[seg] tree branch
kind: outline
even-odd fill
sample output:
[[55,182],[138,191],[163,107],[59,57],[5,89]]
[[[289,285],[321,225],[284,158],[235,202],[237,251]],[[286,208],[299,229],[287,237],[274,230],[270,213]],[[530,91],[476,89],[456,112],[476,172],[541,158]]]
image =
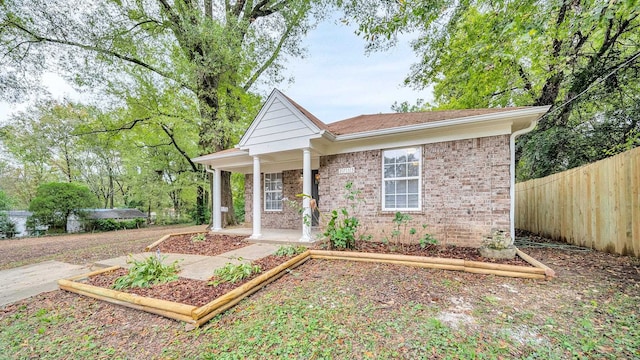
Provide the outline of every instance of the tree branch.
[[498,96],[508,92],[513,91],[519,89],[518,87],[511,87],[513,88],[506,89],[501,91],[495,92],[487,96],[487,98],[490,98]]
[[524,89],[528,92],[533,96],[535,95],[532,91],[533,87],[529,78],[521,64],[518,64],[518,72],[520,77],[524,82]]
[[278,3],[274,4],[267,8],[263,8],[271,1],[269,0],[262,0],[252,9],[251,13],[250,18],[256,19],[260,17],[265,17],[277,12],[283,9],[287,2],[286,0],[281,1]]
[[248,91],[257,80],[273,63],[277,58],[285,41],[287,40],[289,35],[294,28],[294,24],[289,24],[279,40],[278,44],[270,56],[255,73],[251,76],[247,82],[243,87],[243,90]]
[[128,124],[118,128],[109,129],[95,130],[87,132],[79,133],[75,133],[71,135],[78,136],[82,136],[101,133],[107,133],[116,132],[124,130],[130,130],[134,128],[137,124],[151,119],[151,117],[145,117],[147,118],[137,119]]
[[167,126],[165,124],[161,124],[162,129],[169,138],[171,142],[171,143],[174,147],[186,160],[194,172],[198,172],[198,168],[196,164],[192,162],[190,157],[177,143],[174,136],[172,129],[171,129]]
[[237,1],[231,12],[235,17],[239,18],[243,8],[244,8],[246,1],[247,0],[237,0]]
[[172,80],[176,82],[185,88],[195,92],[193,88],[187,84],[180,81],[169,74],[161,70],[138,59],[125,55],[116,52],[111,50],[104,49],[94,46],[83,44],[77,42],[52,38],[40,35],[15,22],[10,22],[14,27],[22,31],[30,36],[38,42],[45,42],[59,44],[78,48],[114,57],[127,62],[140,66],[157,74],[165,78]]

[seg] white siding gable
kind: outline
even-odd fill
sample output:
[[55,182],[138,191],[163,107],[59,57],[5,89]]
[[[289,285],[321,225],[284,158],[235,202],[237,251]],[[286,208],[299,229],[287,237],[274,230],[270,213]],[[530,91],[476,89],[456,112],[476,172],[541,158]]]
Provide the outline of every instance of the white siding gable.
[[283,95],[279,91],[274,90],[239,143],[239,148],[245,150],[249,150],[250,154],[267,153],[273,151],[280,151],[290,149],[299,149],[301,144],[308,143],[310,139],[317,138],[324,132],[310,120]]

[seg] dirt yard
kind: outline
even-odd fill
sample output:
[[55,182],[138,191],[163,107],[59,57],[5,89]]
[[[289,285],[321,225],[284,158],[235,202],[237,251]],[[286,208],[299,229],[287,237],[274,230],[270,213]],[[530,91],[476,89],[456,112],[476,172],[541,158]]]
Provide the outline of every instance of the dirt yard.
[[166,234],[172,233],[205,231],[205,225],[197,226],[175,225],[171,226],[156,226],[147,228],[99,233],[75,234],[6,240],[0,240],[0,270],[17,267],[49,260],[54,260],[81,265],[92,263],[97,261],[129,254],[140,252],[148,245]]
[[[568,247],[541,239],[533,239],[523,250],[554,269],[559,277],[548,282],[383,264],[312,260],[270,285],[196,331],[185,331],[184,324],[158,316],[61,291],[50,292],[9,305],[0,311],[0,358],[73,358],[190,359],[287,358],[410,359],[536,358],[563,359],[640,358],[640,259]],[[90,240],[85,243],[96,252],[91,256],[74,241],[56,250],[74,252],[79,255],[50,255],[66,261],[86,262],[109,255],[111,251]],[[143,240],[130,240],[132,251],[146,244]],[[39,257],[17,256],[11,262],[32,261]],[[4,257],[8,248],[0,248]],[[33,246],[44,247],[36,241]]]

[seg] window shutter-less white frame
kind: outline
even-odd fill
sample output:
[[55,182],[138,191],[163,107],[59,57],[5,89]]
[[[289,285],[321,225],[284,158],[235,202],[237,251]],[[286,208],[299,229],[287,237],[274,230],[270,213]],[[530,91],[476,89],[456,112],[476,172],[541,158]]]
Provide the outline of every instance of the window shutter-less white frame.
[[415,147],[382,150],[382,211],[420,211],[422,207],[422,149],[419,145]]
[[283,204],[282,200],[283,196],[283,173],[264,173],[264,212],[283,211]]

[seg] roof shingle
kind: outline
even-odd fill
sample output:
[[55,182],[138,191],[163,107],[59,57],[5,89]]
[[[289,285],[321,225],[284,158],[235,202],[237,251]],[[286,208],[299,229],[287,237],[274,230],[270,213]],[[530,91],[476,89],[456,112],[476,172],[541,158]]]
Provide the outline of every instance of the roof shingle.
[[524,107],[509,107],[505,108],[476,109],[458,110],[449,110],[407,113],[391,113],[367,115],[362,115],[332,123],[327,125],[329,131],[336,135],[342,135],[400,127],[439,121],[449,120],[493,113],[516,110],[526,108]]

